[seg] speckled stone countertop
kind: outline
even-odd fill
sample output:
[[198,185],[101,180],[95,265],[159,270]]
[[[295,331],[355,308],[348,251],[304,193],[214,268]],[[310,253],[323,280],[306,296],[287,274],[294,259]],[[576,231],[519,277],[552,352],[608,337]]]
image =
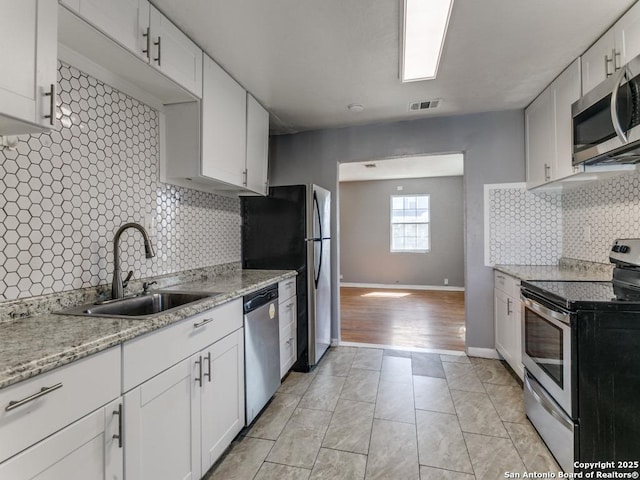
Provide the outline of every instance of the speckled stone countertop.
[[558,265],[539,265],[535,266],[527,265],[495,265],[494,269],[522,280],[573,281],[610,281],[612,277],[612,273],[613,265],[589,262],[567,258],[562,258]]
[[0,388],[10,385],[116,345],[140,335],[171,324],[264,287],[296,275],[296,271],[258,270],[235,270],[211,277],[161,288],[171,290],[201,292],[216,292],[216,295],[172,311],[142,318],[123,318],[75,316],[46,313],[0,322]]

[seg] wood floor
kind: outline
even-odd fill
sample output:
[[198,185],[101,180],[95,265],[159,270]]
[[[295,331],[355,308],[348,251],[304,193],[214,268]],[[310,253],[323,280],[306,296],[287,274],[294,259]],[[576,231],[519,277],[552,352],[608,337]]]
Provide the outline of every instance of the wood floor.
[[[465,325],[464,292],[408,290],[392,290],[346,287],[341,287],[341,341],[348,342],[439,349],[464,351],[465,343]],[[399,297],[362,296],[373,292],[408,293],[410,295]]]

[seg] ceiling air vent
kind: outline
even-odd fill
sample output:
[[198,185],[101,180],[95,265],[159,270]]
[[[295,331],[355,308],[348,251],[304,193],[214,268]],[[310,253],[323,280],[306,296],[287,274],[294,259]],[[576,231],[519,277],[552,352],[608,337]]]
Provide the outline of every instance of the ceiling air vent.
[[409,109],[411,111],[419,111],[423,110],[434,109],[438,107],[442,99],[433,99],[433,100],[414,102],[410,104]]

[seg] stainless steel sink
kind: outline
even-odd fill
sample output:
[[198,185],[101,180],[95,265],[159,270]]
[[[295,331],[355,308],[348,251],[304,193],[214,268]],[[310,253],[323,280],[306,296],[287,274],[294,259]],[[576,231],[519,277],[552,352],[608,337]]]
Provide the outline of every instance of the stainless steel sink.
[[57,313],[70,315],[124,317],[144,317],[169,311],[217,295],[213,292],[204,293],[200,292],[155,292],[148,294],[143,294],[138,296],[119,299],[102,303],[79,306],[63,311]]

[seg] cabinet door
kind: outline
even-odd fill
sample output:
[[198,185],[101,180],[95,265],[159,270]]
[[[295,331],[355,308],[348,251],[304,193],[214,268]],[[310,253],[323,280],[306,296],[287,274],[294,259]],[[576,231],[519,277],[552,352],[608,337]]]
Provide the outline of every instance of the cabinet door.
[[572,157],[572,117],[571,108],[572,104],[578,100],[581,94],[580,81],[580,60],[576,59],[553,83],[552,86],[555,97],[555,124],[556,130],[555,163],[552,174],[554,180],[562,178],[573,174]]
[[18,2],[11,0],[0,0],[0,45],[0,55],[3,65],[0,69],[0,135],[5,135],[37,132],[53,125],[55,118],[55,89],[57,74],[57,12],[58,6],[56,0],[25,0]]
[[607,32],[588,50],[581,56],[582,70],[582,92],[587,93],[614,72],[613,58],[614,42],[614,35],[613,28]]
[[527,179],[527,187],[532,188],[551,180],[551,167],[554,162],[555,152],[554,97],[551,88],[547,88],[525,111]]
[[202,97],[202,50],[194,43],[167,18],[151,5],[150,11],[151,45],[150,44],[151,63],[158,68],[170,78],[194,94],[198,97]]
[[202,472],[206,472],[216,461],[244,426],[245,415],[244,398],[244,329],[239,329],[216,343],[201,353],[203,372],[201,407]]
[[636,3],[624,16],[620,18],[614,26],[616,53],[618,56],[615,60],[616,67],[619,68],[640,54],[640,3]]
[[174,366],[129,392],[124,396],[125,424],[125,474],[127,479],[146,480],[198,480],[201,475],[200,468],[199,429],[200,421],[200,365],[198,361],[199,356],[195,355]]
[[512,302],[510,306],[510,321],[512,329],[512,361],[510,364],[513,369],[522,381],[524,378],[524,368],[522,364],[522,335],[521,312],[521,306],[519,298],[511,298]]
[[505,359],[510,364],[512,360],[511,354],[513,346],[512,331],[509,315],[510,305],[509,297],[503,292],[494,288],[494,312],[495,344],[498,351]]
[[246,180],[248,189],[252,191],[263,195],[267,195],[268,155],[269,129],[269,113],[249,94],[247,94],[247,124],[246,165],[247,175]]
[[202,126],[202,147],[201,170],[203,176],[233,185],[244,186],[244,178],[246,147],[246,91],[219,66],[212,59],[205,55],[203,65]]
[[120,435],[119,420],[121,400],[117,400],[79,420],[23,452],[0,464],[0,478],[15,480],[123,480],[123,456],[118,437]]
[[136,55],[148,61],[148,53],[143,51],[147,49],[147,41],[145,35],[149,26],[149,0],[111,0],[107,2],[103,0],[63,0],[63,3],[85,20]]

